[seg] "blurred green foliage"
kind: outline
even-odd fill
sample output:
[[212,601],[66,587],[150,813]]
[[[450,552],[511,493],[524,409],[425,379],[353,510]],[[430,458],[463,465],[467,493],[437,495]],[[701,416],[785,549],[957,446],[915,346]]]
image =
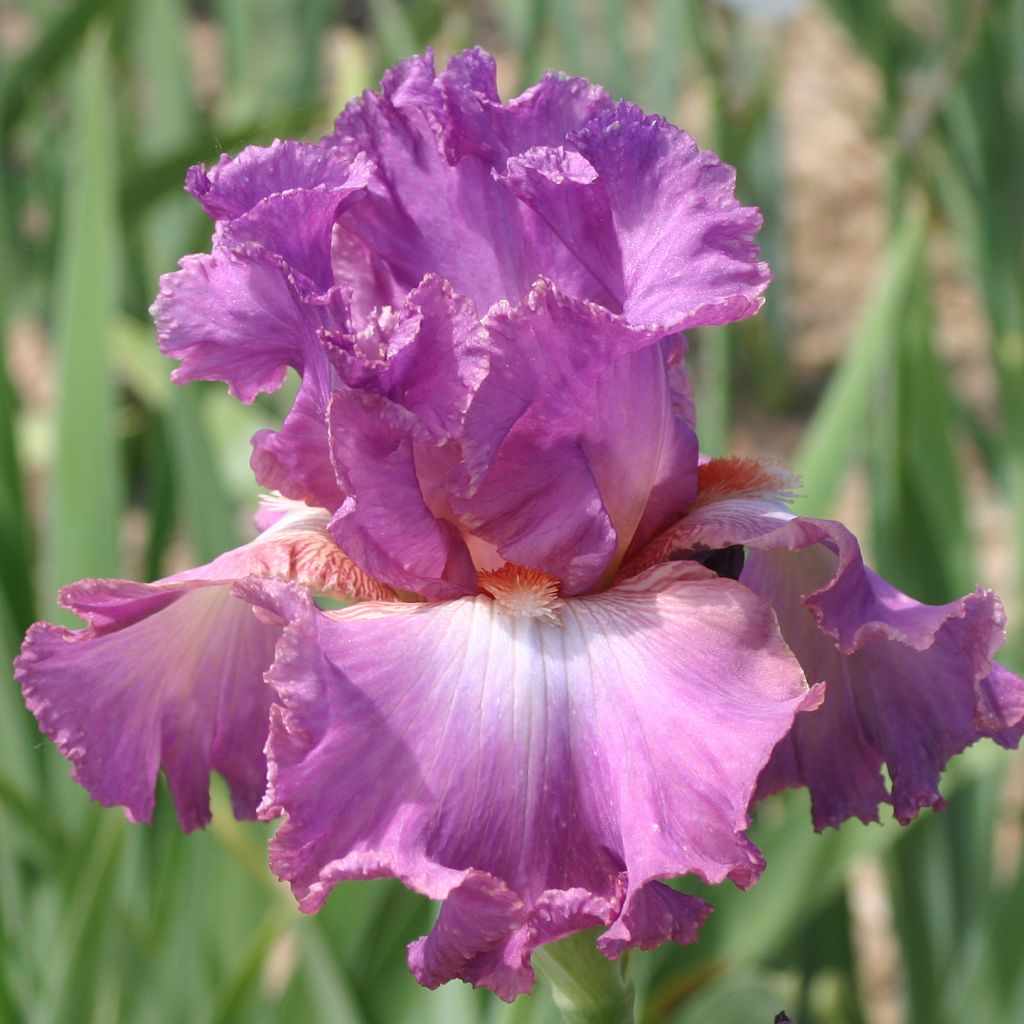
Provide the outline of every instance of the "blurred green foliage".
[[[498,52],[515,90],[555,65],[670,116],[695,95],[709,125],[703,141],[740,167],[739,193],[765,211],[764,247],[778,280],[757,320],[694,338],[704,449],[727,452],[734,423],[752,409],[801,428],[795,462],[807,475],[803,509],[826,514],[853,472],[868,482],[871,547],[878,568],[918,598],[943,602],[974,583],[978,480],[1012,511],[1012,532],[996,542],[1017,573],[1011,607],[1024,608],[1024,12],[1020,0],[826,0],[795,15],[834,19],[867,62],[880,90],[876,141],[888,164],[887,247],[841,361],[813,402],[793,362],[778,81],[785,24],[765,12],[801,4],[727,4],[710,0],[515,0],[511,2],[210,0],[10,0],[0,13],[0,326],[6,338],[0,377],[0,651],[8,662],[33,618],[61,616],[52,599],[57,585],[85,575],[163,576],[185,551],[204,561],[242,537],[255,491],[247,471],[249,435],[282,415],[280,397],[240,408],[215,387],[171,388],[146,313],[158,279],[182,254],[208,246],[208,224],[180,188],[186,166],[280,135],[317,137],[347,97],[374,84],[386,65],[431,43],[441,55],[477,42]],[[266,827],[234,822],[217,784],[213,827],[183,838],[163,798],[152,827],[133,827],[87,801],[7,684],[0,696],[0,1020],[16,1022],[329,1022],[337,1024],[535,1024],[558,1019],[544,989],[510,1007],[456,983],[432,994],[418,989],[404,968],[404,944],[430,926],[428,903],[387,882],[342,885],[319,916],[304,918],[265,868]],[[851,865],[873,865],[876,890],[895,910],[893,973],[905,1022],[1024,1021],[1024,877],[1020,859],[1021,801],[1006,802],[1021,763],[981,747],[958,759],[945,782],[950,808],[911,827],[853,825],[816,837],[800,795],[767,803],[753,832],[770,865],[755,890],[705,892],[717,909],[696,946],[638,955],[631,964],[644,1022],[761,1024],[784,1006],[799,1024],[853,1024],[880,1018],[851,916]],[[935,344],[938,286],[929,252],[951,238],[981,309],[992,391],[983,414],[965,399]],[[1024,632],[1016,629],[1005,658],[1024,668]]]

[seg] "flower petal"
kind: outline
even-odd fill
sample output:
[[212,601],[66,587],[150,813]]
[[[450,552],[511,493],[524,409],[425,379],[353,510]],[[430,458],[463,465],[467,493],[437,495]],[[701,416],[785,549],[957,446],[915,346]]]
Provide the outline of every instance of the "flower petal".
[[[592,589],[642,530],[647,535],[689,506],[696,489],[697,449],[694,433],[674,412],[663,352],[655,336],[633,329],[602,308],[564,296],[548,282],[539,281],[524,304],[513,309],[500,307],[484,318],[492,349],[490,372],[474,396],[462,441],[464,477],[451,503],[471,532],[496,545],[505,559],[557,575],[569,595]],[[656,523],[645,517],[653,492],[657,487]]]
[[[397,283],[409,291],[430,271],[444,277],[483,311],[502,299],[519,300],[537,276],[550,276],[571,293],[602,301],[613,301],[537,215],[493,178],[491,163],[479,154],[495,144],[492,119],[471,115],[450,126],[447,94],[461,96],[471,107],[476,101],[458,80],[472,58],[456,59],[452,77],[436,76],[431,56],[408,59],[385,74],[380,95],[368,92],[348,105],[337,121],[332,142],[356,146],[372,159],[377,169],[367,196],[341,217],[342,228],[359,238],[370,252],[383,259]],[[478,130],[486,133],[480,140],[461,133]],[[479,88],[480,76],[475,70],[467,72]],[[498,120],[516,120],[514,113]]]
[[253,453],[250,461],[257,483],[271,491],[276,491],[291,499],[333,511],[339,507],[344,496],[339,486],[331,456],[328,426],[328,410],[330,402],[330,381],[326,366],[311,366],[303,376],[293,405],[279,431],[260,430],[252,438]]
[[98,614],[101,623],[74,632],[43,623],[31,627],[15,669],[27,703],[45,732],[73,764],[72,776],[105,806],[122,804],[132,822],[151,818],[158,768],[165,769],[183,830],[191,830],[209,821],[208,777],[216,769],[229,781],[236,815],[252,818],[265,786],[264,747],[271,694],[262,681],[281,629],[258,621],[249,605],[230,595],[230,585],[197,581],[151,584],[87,580],[64,589],[61,603],[86,618]]
[[538,83],[504,106],[498,94],[496,62],[490,54],[476,47],[453,56],[438,79],[446,100],[445,142],[451,163],[470,155],[484,159],[495,169],[502,170],[508,157],[538,146],[559,146],[568,134],[581,128],[598,113],[613,106],[605,90],[584,79],[553,72],[546,73]]
[[344,186],[350,179],[355,155],[348,148],[291,141],[276,140],[268,147],[248,146],[233,158],[226,154],[208,171],[201,165],[195,165],[188,172],[186,188],[200,203],[208,216],[218,221],[233,220],[251,210],[267,197],[295,190],[313,189],[319,186]]
[[149,585],[118,580],[84,580],[62,590],[61,602],[88,623],[86,629],[70,630],[39,622],[29,632],[14,669],[27,703],[41,727],[73,764],[73,776],[103,805],[123,804],[131,821],[148,820],[152,813],[157,771],[165,770],[183,830],[197,828],[209,821],[209,772],[218,771],[228,780],[237,816],[253,817],[265,787],[266,765],[264,754],[271,694],[263,680],[282,628],[255,616],[251,605],[235,596],[232,583],[242,578],[283,578],[331,595],[387,598],[391,591],[362,574],[335,546],[325,531],[326,513],[303,508],[288,513],[256,541],[221,556],[210,564]]
[[219,225],[215,238],[215,246],[234,248],[247,242],[257,243],[282,257],[293,271],[313,284],[317,292],[325,292],[335,285],[332,257],[332,231],[340,211],[363,196],[369,180],[370,168],[361,153],[352,164],[348,178],[344,182],[330,186],[322,184],[310,189],[298,189],[267,197],[250,210],[231,221]]
[[570,136],[565,149],[535,150],[509,161],[508,187],[539,213],[566,245],[619,300],[629,322],[661,325],[666,333],[700,325],[725,323],[751,316],[759,308],[770,277],[767,265],[759,260],[753,238],[762,223],[757,209],[742,207],[733,195],[735,172],[710,151],[701,151],[690,137],[658,116],[647,116],[637,107],[624,101],[594,117],[584,128]]
[[347,495],[329,527],[338,542],[365,571],[395,587],[437,599],[460,596],[476,590],[476,572],[463,539],[454,525],[437,517],[427,503],[417,471],[417,463],[431,451],[432,443],[413,413],[383,396],[367,392],[337,390],[332,399],[330,413],[331,448]]
[[272,843],[272,866],[291,886],[303,910],[314,911],[339,879],[391,874],[427,896],[450,899],[429,939],[412,947],[411,965],[429,985],[455,976],[490,986],[507,999],[530,986],[529,955],[534,945],[599,921],[613,926],[603,944],[610,956],[630,945],[691,938],[706,908],[648,886],[658,878],[692,872],[711,882],[753,883],[761,869],[760,855],[746,838],[747,805],[760,769],[800,709],[816,704],[766,605],[750,591],[692,566],[666,565],[601,596],[566,600],[555,619],[504,614],[500,604],[483,595],[431,605],[367,604],[349,612],[323,614],[278,584],[259,584],[262,599],[279,614],[292,618],[268,678],[279,694],[269,745],[270,783],[262,814],[288,816]]
[[433,597],[460,596],[475,591],[475,570],[443,491],[443,481],[460,456],[452,443],[459,437],[469,403],[488,367],[487,340],[470,302],[454,293],[449,284],[430,274],[407,298],[402,311],[371,323],[357,335],[332,339],[331,357],[339,375],[353,390],[337,390],[331,405],[330,421],[333,461],[348,497],[330,526],[340,545],[373,575],[403,589]]
[[332,234],[331,254],[333,278],[342,291],[349,306],[349,322],[352,330],[361,330],[374,312],[383,308],[400,306],[406,291],[395,279],[387,263],[344,224],[335,224]]
[[[1013,727],[1024,714],[1024,684],[991,660],[1004,638],[1002,608],[992,593],[980,590],[952,604],[935,608],[914,603],[901,594],[906,607],[884,613],[881,599],[874,606],[874,618],[865,618],[855,606],[848,609],[844,631],[859,635],[856,647],[847,651],[825,632],[816,593],[832,588],[841,575],[837,556],[821,544],[794,552],[781,549],[782,538],[772,535],[758,543],[780,543],[780,550],[750,551],[740,580],[770,601],[779,617],[783,634],[810,678],[828,681],[828,697],[819,712],[802,718],[776,752],[758,787],[760,796],[794,784],[810,789],[815,827],[836,826],[849,817],[877,821],[879,802],[892,802],[897,820],[906,824],[924,807],[944,807],[937,783],[947,760],[981,738],[991,736],[1006,745],[1016,745],[1024,726]],[[891,794],[887,793],[879,770],[884,763],[891,780]],[[869,589],[877,578],[863,569],[862,583]],[[994,688],[1000,695],[996,703],[980,696]],[[893,588],[883,585],[880,598]]]
[[402,309],[376,321],[358,335],[333,337],[329,353],[342,379],[349,385],[386,396],[414,414],[426,433],[437,441],[450,440],[459,434],[471,399],[487,371],[490,354],[486,334],[480,324],[472,302],[457,294],[448,282],[430,273],[406,298]]
[[554,147],[536,147],[508,160],[505,173],[497,177],[510,191],[534,210],[611,296],[610,308],[620,312],[626,292],[623,257],[611,212],[611,201],[592,164],[576,150],[559,145]]
[[[439,136],[444,115],[442,94],[436,85],[432,58],[412,58],[391,69],[384,77],[381,94],[369,93],[349,104],[337,121],[334,140],[352,140],[378,164],[377,180],[366,200],[347,214],[342,223],[386,262],[399,283],[408,290],[416,286],[429,270],[451,280],[457,289],[485,308],[507,294],[520,294],[522,281],[509,277],[509,268],[497,259],[494,239],[510,234],[506,224],[515,220],[514,201],[491,184],[488,167],[480,161],[465,161],[453,168],[446,159]],[[487,192],[494,193],[494,203],[486,202]]]
[[[825,680],[829,692],[820,712],[799,718],[792,733],[778,747],[758,789],[762,795],[796,784],[809,787],[815,827],[836,826],[850,816],[877,821],[878,803],[892,801],[898,821],[910,821],[923,806],[943,806],[937,783],[947,759],[983,737],[1014,747],[1024,732],[1024,682],[992,661],[1004,638],[1004,614],[996,596],[982,589],[947,605],[929,606],[912,600],[865,567],[856,538],[839,523],[794,516],[784,505],[794,483],[780,467],[751,460],[713,460],[700,468],[701,488],[691,513],[633,559],[622,575],[667,558],[691,557],[701,552],[743,544],[749,549],[739,579],[769,601],[778,616],[783,635],[811,680]],[[893,786],[888,794],[879,769],[885,764]]]
[[250,404],[259,393],[277,390],[283,384],[289,366],[301,371],[318,358],[326,364],[318,334],[322,328],[344,329],[346,315],[337,290],[321,297],[309,296],[282,258],[251,242],[232,249],[215,249],[213,253],[186,257],[180,263],[181,270],[162,276],[159,294],[150,311],[156,322],[161,352],[183,363],[171,373],[176,383],[198,380],[220,380],[226,382],[232,395]]
[[711,911],[712,907],[698,898],[678,892],[659,882],[650,882],[637,892],[628,907],[598,941],[598,949],[608,957],[615,958],[630,948],[653,949],[667,941],[685,945],[696,941],[699,928]]

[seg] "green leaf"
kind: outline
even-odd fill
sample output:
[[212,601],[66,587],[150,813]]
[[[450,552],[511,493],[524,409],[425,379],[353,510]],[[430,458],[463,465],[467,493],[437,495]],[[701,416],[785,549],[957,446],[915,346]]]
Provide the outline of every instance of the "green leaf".
[[319,1019],[326,1024],[360,1024],[368,1019],[360,1012],[355,996],[351,991],[343,972],[343,965],[338,962],[316,928],[306,928],[302,934],[302,952],[303,968],[319,1012]]
[[[34,616],[33,586],[30,569],[33,545],[25,511],[20,460],[16,446],[16,423],[18,412],[16,398],[8,376],[6,360],[0,357],[0,548],[4,553],[0,573],[0,652],[15,648],[22,632],[28,627]],[[11,265],[6,236],[7,218],[0,216],[0,337],[6,337]],[[5,194],[4,166],[0,162],[0,198]]]
[[97,921],[107,914],[111,905],[111,889],[116,877],[117,854],[127,826],[123,819],[94,807],[87,833],[84,829],[79,839],[89,837],[77,854],[67,859],[67,892],[61,905],[57,931],[53,936],[42,987],[31,1016],[32,1024],[55,1024],[68,1019],[74,1008],[80,1005],[82,994],[75,986],[76,978],[95,974],[94,967],[98,961],[88,939],[97,927]]
[[961,473],[953,450],[954,410],[944,373],[931,346],[934,325],[927,282],[922,269],[906,314],[892,335],[893,347],[887,373],[878,378],[872,402],[869,436],[871,441],[870,479],[874,513],[872,521],[874,559],[879,572],[902,589],[929,603],[943,603],[954,599],[974,585],[970,544],[967,534]]
[[908,213],[889,242],[877,280],[845,357],[833,376],[806,430],[795,460],[796,468],[804,480],[802,497],[794,505],[803,515],[820,515],[827,513],[842,479],[853,458],[861,452],[871,408],[871,398],[890,357],[923,253],[927,222],[927,210],[919,208]]
[[723,456],[728,453],[732,413],[732,349],[733,333],[729,326],[699,328],[695,332],[694,352],[696,359],[696,368],[694,376],[694,390],[697,414],[697,429],[702,451],[711,456]]
[[29,108],[43,93],[44,88],[59,74],[65,62],[73,58],[82,47],[82,42],[97,17],[106,12],[113,13],[124,0],[78,0],[52,19],[39,40],[29,51],[10,67],[0,90],[0,137],[8,136]]
[[48,537],[49,544],[48,589],[86,576],[116,576],[119,568],[119,529],[122,495],[118,430],[118,398],[112,382],[109,353],[117,290],[119,249],[115,214],[116,176],[113,117],[114,97],[108,75],[106,34],[98,31],[89,36],[79,56],[73,93],[71,134],[67,157],[66,194],[59,235],[59,266],[54,296],[54,335],[59,361],[57,433]]
[[367,4],[375,36],[381,49],[381,54],[385,64],[390,65],[407,58],[419,50],[419,42],[414,25],[404,6],[395,0],[368,0]]

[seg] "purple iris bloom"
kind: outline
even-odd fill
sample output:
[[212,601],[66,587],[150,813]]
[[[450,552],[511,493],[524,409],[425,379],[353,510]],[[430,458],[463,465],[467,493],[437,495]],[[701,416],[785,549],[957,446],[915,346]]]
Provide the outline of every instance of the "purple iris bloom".
[[[746,834],[754,801],[785,786],[808,786],[818,829],[891,803],[900,822],[941,803],[938,778],[948,758],[984,736],[1011,747],[1024,733],[1024,683],[992,660],[1004,634],[999,600],[983,589],[942,608],[919,605],[864,568],[856,541],[840,524],[794,516],[786,506],[795,481],[770,463],[699,459],[681,331],[753,315],[770,278],[753,241],[761,216],[734,199],[732,170],[673,126],[580,80],[554,74],[506,105],[497,96],[493,59],[477,49],[455,57],[440,75],[426,56],[389,70],[381,90],[351,102],[321,143],[278,142],[188,173],[188,188],[215,222],[212,253],[189,256],[163,280],[154,309],[162,351],[180,360],[174,380],[219,379],[243,402],[281,386],[292,367],[302,383],[281,429],[254,436],[252,466],[259,483],[280,494],[261,511],[259,538],[203,567],[151,584],[89,580],[67,587],[61,599],[89,624],[74,632],[39,623],[30,631],[16,669],[30,707],[95,799],[147,820],[162,767],[185,830],[207,821],[209,772],[227,777],[238,816],[283,817],[269,856],[305,911],[316,911],[338,880],[390,876],[443,904],[434,929],[410,947],[410,967],[425,986],[461,977],[510,999],[532,987],[531,953],[539,945],[597,925],[603,954],[693,940],[710,907],[662,881],[681,874],[751,886],[764,863]],[[320,594],[355,602],[339,610],[320,610]]]

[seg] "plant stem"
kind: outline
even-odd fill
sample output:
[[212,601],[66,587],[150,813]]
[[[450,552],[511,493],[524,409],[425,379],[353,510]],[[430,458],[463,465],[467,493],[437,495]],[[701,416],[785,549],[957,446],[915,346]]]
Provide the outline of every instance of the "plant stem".
[[534,953],[533,962],[538,971],[553,988],[555,1002],[567,1024],[634,1024],[634,993],[632,984],[626,979],[621,961],[610,961],[597,952],[594,942],[594,931],[579,933],[540,948]]

